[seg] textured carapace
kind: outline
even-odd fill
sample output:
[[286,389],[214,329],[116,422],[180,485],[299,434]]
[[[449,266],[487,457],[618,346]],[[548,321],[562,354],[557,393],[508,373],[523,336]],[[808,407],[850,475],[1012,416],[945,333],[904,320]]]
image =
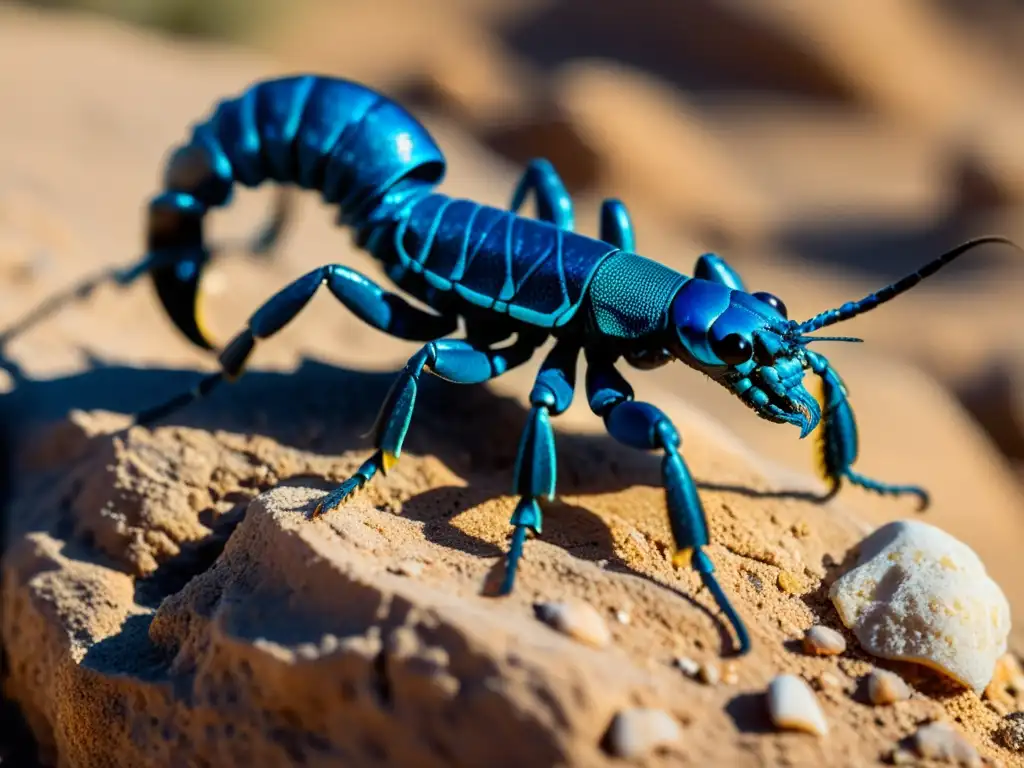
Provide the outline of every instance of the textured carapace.
[[[529,164],[505,209],[436,192],[445,170],[444,157],[424,127],[404,109],[378,93],[352,82],[309,75],[260,82],[219,106],[170,157],[165,190],[151,202],[146,264],[169,316],[185,336],[204,348],[211,345],[195,314],[206,255],[201,223],[208,209],[228,203],[234,183],[253,187],[267,181],[318,191],[325,202],[338,206],[338,222],[353,229],[357,245],[375,256],[397,294],[341,263],[319,266],[269,298],[219,354],[220,371],[203,379],[195,389],[138,416],[136,423],[150,423],[241,374],[256,345],[290,323],[323,285],[359,319],[390,335],[422,344],[396,379],[380,411],[374,431],[375,452],[347,481],[326,496],[315,514],[330,511],[398,460],[410,424],[423,371],[460,384],[483,383],[527,362],[548,338],[556,339],[537,373],[512,478],[517,503],[502,593],[511,591],[528,531],[542,533],[542,501],[555,497],[556,457],[551,418],[565,411],[575,398],[577,359],[586,356],[586,400],[613,438],[636,449],[660,451],[668,515],[679,561],[694,567],[735,630],[741,653],[750,648],[747,631],[716,579],[707,548],[710,542],[702,501],[680,451],[681,438],[671,420],[653,404],[637,401],[617,362],[645,371],[677,359],[717,380],[765,420],[798,426],[802,437],[823,423],[822,461],[834,493],[842,478],[882,492],[925,493],[916,487],[892,486],[865,479],[850,469],[857,457],[856,426],[843,384],[824,357],[806,349],[813,330],[872,309],[981,242],[1009,242],[997,237],[977,240],[937,259],[918,273],[862,300],[801,323],[789,320],[784,302],[769,292],[748,293],[738,273],[718,256],[704,254],[690,277],[637,254],[632,221],[623,203],[609,199],[602,205],[599,238],[575,233],[572,201],[552,164],[540,158]],[[803,385],[806,372],[819,376],[824,386],[824,409]],[[536,201],[536,219],[517,213],[530,192]],[[463,338],[448,338],[462,327]]]

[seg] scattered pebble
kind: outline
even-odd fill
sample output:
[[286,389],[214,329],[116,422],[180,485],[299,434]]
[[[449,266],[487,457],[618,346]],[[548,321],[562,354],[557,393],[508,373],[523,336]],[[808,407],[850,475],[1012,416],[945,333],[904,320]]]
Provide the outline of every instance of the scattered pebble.
[[778,575],[777,580],[778,587],[783,591],[789,594],[794,595],[800,594],[803,590],[803,586],[801,580],[794,574],[789,571],[782,570]]
[[874,705],[886,705],[906,700],[911,696],[911,689],[900,676],[890,671],[875,668],[870,674],[867,681],[867,690],[869,698]]
[[621,624],[625,625],[629,625],[631,622],[631,617],[629,613],[624,610],[616,610],[614,615],[616,620]]
[[767,696],[768,711],[773,722],[778,728],[798,730],[822,736],[828,734],[828,725],[815,695],[808,685],[799,676],[784,674],[774,678],[768,687]]
[[829,672],[823,672],[816,677],[814,681],[815,685],[818,689],[823,691],[828,690],[836,690],[842,688],[842,680],[835,675]]
[[880,657],[924,663],[980,694],[991,680],[997,660],[1006,650],[1010,624],[1009,605],[1001,589],[987,574],[981,561],[969,547],[936,527],[914,520],[892,522],[879,528],[861,543],[857,565],[831,585],[830,596],[844,624],[852,629],[865,651]]
[[609,727],[606,737],[606,743],[610,752],[616,756],[628,759],[645,755],[657,748],[680,740],[682,734],[679,724],[673,717],[663,710],[650,708],[632,708],[618,712]]
[[695,677],[699,674],[701,667],[699,663],[694,660],[687,657],[675,657],[674,662],[675,666],[685,674],[690,677]]
[[611,634],[604,620],[591,605],[580,602],[563,603],[536,603],[534,609],[538,618],[553,628],[583,643],[600,648],[608,646],[612,640]]
[[1006,748],[1016,752],[1024,752],[1024,712],[1017,711],[1005,716],[995,733],[995,740]]
[[716,664],[709,662],[701,665],[698,673],[698,677],[701,682],[707,685],[712,686],[716,685],[720,682],[721,678],[720,670]]
[[389,567],[388,570],[394,574],[412,577],[418,577],[423,573],[424,565],[422,562],[414,560],[403,560],[398,563]]
[[846,651],[846,641],[842,634],[828,627],[816,625],[809,628],[806,632],[803,639],[803,648],[808,653],[816,655],[837,655]]
[[919,756],[929,759],[955,761],[968,766],[981,768],[982,761],[975,747],[966,740],[963,735],[947,722],[936,721],[920,727],[914,737],[914,744]]
[[894,765],[911,765],[917,762],[917,758],[911,751],[898,747],[890,752],[889,762]]
[[722,681],[727,685],[736,685],[739,681],[739,674],[736,665],[732,662],[728,662],[725,667],[722,677]]

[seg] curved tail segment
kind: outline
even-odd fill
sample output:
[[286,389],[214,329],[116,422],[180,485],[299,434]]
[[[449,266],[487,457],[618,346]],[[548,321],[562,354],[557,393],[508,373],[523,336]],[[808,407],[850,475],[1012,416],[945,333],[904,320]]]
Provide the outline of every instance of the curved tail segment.
[[[165,171],[164,191],[149,202],[146,264],[161,303],[176,327],[196,346],[213,349],[199,317],[200,277],[210,257],[203,235],[203,221],[210,208],[229,205],[235,183],[254,188],[267,181],[320,192],[323,202],[339,206],[338,224],[360,229],[389,221],[415,196],[429,192],[445,175],[445,157],[423,125],[406,110],[375,91],[348,81],[310,75],[263,81],[252,86],[240,96],[220,102],[210,118],[194,127],[190,141],[172,152]],[[268,250],[278,236],[286,218],[285,197],[279,197],[277,217],[266,230],[261,245]]]

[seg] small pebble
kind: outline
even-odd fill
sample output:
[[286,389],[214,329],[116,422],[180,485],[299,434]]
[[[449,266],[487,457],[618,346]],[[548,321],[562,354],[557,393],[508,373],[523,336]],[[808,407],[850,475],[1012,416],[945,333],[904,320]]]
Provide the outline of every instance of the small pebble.
[[728,662],[725,667],[722,677],[722,681],[727,685],[736,685],[739,681],[739,674],[736,665],[732,662]]
[[836,676],[828,672],[823,672],[815,678],[815,685],[820,690],[836,690],[842,687],[842,681]]
[[1017,711],[1005,716],[995,733],[995,738],[998,743],[1015,752],[1024,752],[1024,712]]
[[632,708],[618,712],[609,727],[606,737],[606,743],[609,750],[613,755],[627,759],[644,756],[657,748],[680,740],[682,734],[678,722],[665,711],[651,708]]
[[615,618],[620,624],[627,625],[631,624],[631,617],[629,613],[625,611],[620,609],[615,611]]
[[424,563],[413,560],[403,560],[387,569],[394,574],[412,577],[418,577],[423,573],[424,567]]
[[612,641],[611,633],[603,619],[591,605],[580,602],[563,603],[536,603],[534,609],[538,618],[553,628],[583,643],[599,648],[607,647]]
[[894,765],[911,765],[917,762],[917,759],[913,753],[908,750],[899,747],[892,750],[889,757],[889,762]]
[[784,570],[779,573],[777,580],[778,587],[783,591],[789,594],[794,595],[801,594],[803,587],[799,578],[792,573]]
[[915,733],[914,740],[915,748],[920,756],[929,759],[952,761],[956,761],[963,765],[980,768],[982,764],[981,758],[974,746],[967,741],[953,726],[946,722],[936,721],[923,726]]
[[876,669],[870,673],[867,682],[868,697],[874,705],[885,705],[908,699],[911,694],[911,690],[905,681],[895,673],[886,670]]
[[846,641],[842,634],[828,627],[817,625],[809,628],[806,632],[803,639],[803,647],[805,652],[815,655],[837,655],[846,651]]
[[695,677],[699,674],[701,667],[699,663],[687,657],[676,657],[674,661],[675,666],[685,674],[690,677]]
[[700,665],[698,677],[702,683],[711,686],[717,685],[721,678],[721,674],[716,664],[710,662]]
[[799,676],[784,674],[774,678],[768,687],[767,702],[770,717],[778,728],[798,730],[822,736],[827,735],[829,729],[827,722],[815,695],[808,685]]

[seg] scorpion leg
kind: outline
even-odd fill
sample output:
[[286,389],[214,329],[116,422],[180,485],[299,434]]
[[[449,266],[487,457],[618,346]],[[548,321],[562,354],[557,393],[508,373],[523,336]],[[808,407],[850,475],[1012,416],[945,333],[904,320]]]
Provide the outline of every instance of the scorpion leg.
[[894,495],[911,494],[919,497],[921,510],[926,508],[930,501],[927,491],[916,485],[896,485],[880,482],[859,474],[851,468],[858,455],[858,432],[855,418],[844,383],[823,357],[807,349],[806,353],[811,365],[811,370],[821,378],[823,385],[824,412],[822,421],[820,467],[822,476],[831,486],[825,497],[826,501],[837,493],[844,477],[853,484],[878,493]]
[[247,328],[238,334],[228,343],[219,356],[220,371],[203,379],[196,388],[135,416],[135,424],[146,425],[209,393],[222,379],[233,380],[241,375],[257,341],[271,337],[296,317],[325,282],[333,295],[358,317],[368,324],[397,338],[416,341],[425,341],[445,336],[457,330],[457,317],[435,314],[416,308],[401,297],[387,291],[355,270],[342,265],[327,265],[312,271],[290,284],[272,297],[250,317]]
[[735,290],[746,291],[743,281],[738,272],[722,258],[712,253],[706,253],[699,257],[695,265],[694,277],[723,284]]
[[629,252],[636,252],[636,242],[633,224],[627,208],[623,202],[613,198],[603,200],[600,217],[600,239],[619,249]]
[[549,416],[562,414],[572,404],[575,385],[576,363],[580,348],[578,344],[567,341],[558,341],[544,360],[530,395],[531,410],[520,440],[514,475],[513,492],[520,496],[510,522],[514,526],[504,579],[498,593],[505,596],[512,591],[518,566],[528,529],[539,535],[542,528],[542,512],[538,502],[539,498],[554,499],[556,483],[556,460],[554,439]]
[[747,629],[715,577],[713,563],[703,548],[710,543],[705,513],[694,482],[686,465],[679,452],[681,441],[678,432],[668,417],[653,405],[633,400],[633,389],[614,367],[614,359],[593,357],[588,353],[586,381],[587,395],[591,410],[603,419],[608,433],[619,442],[637,449],[663,451],[662,476],[665,487],[670,526],[677,549],[673,562],[677,564],[688,562],[697,572],[736,632],[740,655],[749,651],[750,643]]
[[510,346],[497,351],[479,348],[464,340],[445,339],[429,342],[411,357],[391,388],[379,412],[373,429],[376,451],[350,478],[328,494],[318,505],[313,514],[314,518],[336,508],[355,492],[360,489],[381,470],[386,474],[397,461],[412,418],[418,393],[420,376],[425,370],[445,380],[460,384],[479,384],[497,377],[528,360],[538,344],[532,339],[521,337]]
[[537,206],[537,218],[543,221],[552,223],[561,229],[572,231],[574,227],[574,215],[572,199],[565,187],[564,183],[550,161],[543,158],[538,158],[531,161],[520,178],[511,198],[510,209],[513,213],[517,213],[531,190],[535,193]]

